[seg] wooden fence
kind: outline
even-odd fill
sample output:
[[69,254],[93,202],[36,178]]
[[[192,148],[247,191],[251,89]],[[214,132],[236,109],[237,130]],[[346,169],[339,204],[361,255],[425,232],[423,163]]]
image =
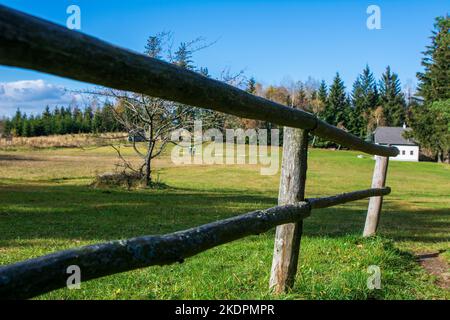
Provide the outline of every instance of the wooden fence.
[[[309,113],[282,105],[250,94],[234,87],[168,63],[120,48],[86,35],[0,5],[0,64],[25,68],[122,90],[126,90],[235,115],[241,117],[268,121],[284,126],[283,157],[278,206],[264,210],[259,210],[187,230],[159,236],[147,236],[87,246],[60,252],[10,265],[0,267],[0,299],[26,299],[66,286],[68,266],[77,265],[82,271],[82,280],[85,281],[116,273],[154,265],[164,265],[178,262],[216,246],[277,227],[270,283],[270,287],[276,293],[288,290],[293,284],[296,272],[302,232],[302,221],[310,215],[312,210],[367,198],[370,200],[363,236],[375,235],[379,220],[383,196],[390,193],[390,188],[385,187],[388,157],[398,155],[398,149],[369,143],[351,134],[326,123]],[[369,154],[376,155],[376,161],[371,189],[352,192],[324,198],[305,199],[308,139],[311,134]]]

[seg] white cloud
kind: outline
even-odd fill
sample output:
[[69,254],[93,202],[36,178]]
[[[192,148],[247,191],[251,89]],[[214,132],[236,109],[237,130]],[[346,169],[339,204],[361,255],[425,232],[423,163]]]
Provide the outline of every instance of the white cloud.
[[56,105],[67,105],[74,101],[79,101],[81,96],[68,92],[61,86],[48,83],[43,80],[24,80],[22,81],[0,83],[0,115],[12,115],[18,107],[19,108],[26,113],[40,113],[47,105],[52,107]]

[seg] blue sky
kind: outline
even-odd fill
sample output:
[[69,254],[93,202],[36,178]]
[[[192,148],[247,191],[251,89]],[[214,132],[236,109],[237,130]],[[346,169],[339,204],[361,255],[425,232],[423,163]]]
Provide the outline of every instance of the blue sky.
[[[349,89],[356,77],[367,63],[378,78],[388,64],[398,73],[403,84],[409,82],[416,83],[415,75],[420,69],[421,52],[428,43],[435,16],[448,14],[449,1],[443,0],[398,0],[282,1],[256,1],[244,0],[218,1],[130,0],[126,1],[76,0],[0,0],[1,4],[65,25],[68,16],[66,10],[69,5],[76,4],[81,8],[82,32],[142,53],[147,36],[163,30],[174,32],[175,42],[186,41],[202,36],[211,41],[218,40],[213,46],[199,52],[194,58],[197,65],[207,67],[214,76],[227,67],[235,71],[244,70],[247,76],[253,76],[264,84],[279,83],[287,77],[296,80],[306,80],[309,76],[330,82],[338,70]],[[62,88],[79,89],[89,87],[85,84],[35,72],[0,66],[0,115],[10,115],[19,105],[27,112],[41,111],[46,104],[68,103],[72,98]],[[378,5],[381,10],[381,30],[370,30],[365,26],[368,16],[366,12],[368,5]]]

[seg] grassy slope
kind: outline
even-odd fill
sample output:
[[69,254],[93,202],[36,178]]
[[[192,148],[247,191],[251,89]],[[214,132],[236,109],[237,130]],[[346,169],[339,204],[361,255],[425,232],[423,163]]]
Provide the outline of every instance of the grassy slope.
[[[67,248],[108,240],[171,232],[260,208],[265,208],[276,204],[278,176],[261,176],[257,166],[206,166],[172,167],[166,157],[157,162],[162,180],[172,187],[166,190],[144,190],[129,192],[122,190],[94,190],[87,187],[95,173],[111,170],[115,160],[114,153],[106,147],[86,150],[71,149],[16,150],[0,153],[0,264],[5,264]],[[449,294],[433,284],[434,279],[417,266],[409,252],[442,250],[449,261],[450,197],[450,167],[432,163],[413,163],[391,162],[387,183],[394,191],[386,198],[381,223],[380,238],[361,240],[367,200],[315,212],[305,223],[305,230],[302,242],[300,266],[295,288],[282,298],[308,299],[423,298],[450,298]],[[84,283],[81,290],[61,290],[42,296],[42,298],[150,299],[271,298],[267,289],[273,245],[273,231],[259,236],[251,237],[216,248],[176,265],[146,268]],[[369,187],[374,161],[367,156],[359,160],[354,152],[337,152],[322,150],[311,150],[307,192],[308,196],[322,196]],[[368,265],[379,265],[382,272],[382,290],[371,291],[366,288],[367,270]]]

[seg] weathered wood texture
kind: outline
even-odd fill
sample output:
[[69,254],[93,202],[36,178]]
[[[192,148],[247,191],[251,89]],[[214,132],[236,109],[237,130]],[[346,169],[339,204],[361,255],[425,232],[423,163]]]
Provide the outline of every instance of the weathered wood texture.
[[310,214],[310,208],[308,202],[302,202],[297,204],[276,207],[265,210],[256,211],[243,215],[204,225],[184,231],[161,236],[147,236],[121,241],[114,241],[108,243],[88,246],[73,250],[64,251],[43,257],[0,268],[0,298],[7,298],[16,299],[27,298],[65,286],[67,278],[66,270],[69,265],[77,265],[81,268],[82,282],[98,277],[152,265],[164,265],[182,261],[186,258],[216,246],[247,236],[264,232],[274,227],[278,224],[301,220]]
[[[279,190],[278,205],[284,205],[293,204],[304,201],[307,169],[308,132],[300,129],[284,127],[284,136],[282,165]],[[285,292],[293,286],[297,269],[301,238],[303,227],[303,220],[297,222],[281,225],[276,228],[276,232],[274,244],[274,250],[270,281],[269,285],[275,294]]]
[[372,189],[344,194],[329,198],[318,198],[291,205],[279,206],[265,210],[256,211],[224,220],[211,223],[195,228],[170,234],[158,236],[145,236],[132,239],[108,242],[60,252],[10,265],[0,267],[0,299],[27,299],[56,289],[65,287],[67,278],[66,269],[71,265],[78,265],[81,269],[81,280],[86,281],[108,275],[154,265],[165,265],[183,261],[183,259],[194,255],[216,246],[226,243],[254,234],[260,234],[278,225],[293,222],[297,222],[309,216],[312,205],[320,208],[340,203],[362,199],[375,195],[384,195],[389,193],[389,188]]
[[317,209],[330,207],[334,206],[367,198],[369,197],[382,196],[390,194],[391,190],[389,187],[384,187],[380,188],[375,188],[345,193],[333,196],[322,198],[310,198],[306,200],[311,204],[311,209]]
[[77,80],[123,90],[137,92],[186,104],[215,110],[245,118],[259,119],[291,127],[311,130],[312,134],[362,152],[387,156],[397,156],[398,150],[393,147],[386,147],[366,142],[353,135],[317,119],[314,115],[298,110],[249,94],[242,90],[168,63],[117,47],[100,40],[35,17],[11,9],[0,5],[0,64],[31,69]]
[[[377,230],[379,222],[382,206],[383,196],[375,196],[370,198],[369,203],[365,225],[363,235],[365,237],[371,236],[375,234]],[[388,157],[384,157],[376,156],[375,165],[372,182],[372,188],[381,188],[385,186],[387,172],[389,159]]]

